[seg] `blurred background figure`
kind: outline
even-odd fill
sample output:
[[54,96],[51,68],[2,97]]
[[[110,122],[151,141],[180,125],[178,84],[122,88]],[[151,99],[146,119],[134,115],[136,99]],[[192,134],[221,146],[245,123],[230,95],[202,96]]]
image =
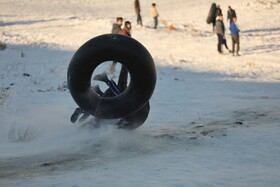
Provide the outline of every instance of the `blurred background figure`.
[[234,57],[235,53],[235,45],[237,45],[236,53],[238,57],[239,55],[240,57],[239,51],[240,47],[239,34],[240,31],[237,25],[236,26],[237,19],[238,18],[234,17],[233,16],[232,21],[230,25],[230,29],[232,38],[232,52]]
[[[218,39],[218,51],[219,53],[223,53],[222,48],[222,44],[223,44],[226,43],[225,40],[226,42],[225,37],[225,27],[223,21],[223,15],[221,14],[222,15],[218,15],[216,19],[216,31]],[[225,44],[225,45],[227,49],[227,45]]]
[[118,17],[117,16],[116,21],[117,22],[113,23],[111,33],[114,34],[118,34],[121,29],[121,27],[123,23],[123,18],[122,17]]
[[140,7],[140,3],[139,0],[135,0],[134,2],[134,6],[137,17],[137,25],[143,26],[142,25],[142,18],[140,13],[141,11]]
[[119,31],[119,35],[120,34],[126,35],[131,37],[131,22],[129,21],[125,21],[124,28]]
[[152,6],[150,11],[151,13],[151,15],[153,18],[154,25],[153,28],[156,29],[158,24],[158,20],[159,14],[157,10],[156,5],[155,3],[152,3]]
[[222,11],[219,4],[218,6],[217,4],[215,12],[215,16],[217,19],[217,16],[222,15]]
[[227,21],[230,21],[230,25],[233,21],[234,16],[236,18],[237,18],[235,10],[230,7],[232,6],[228,6],[227,19]]

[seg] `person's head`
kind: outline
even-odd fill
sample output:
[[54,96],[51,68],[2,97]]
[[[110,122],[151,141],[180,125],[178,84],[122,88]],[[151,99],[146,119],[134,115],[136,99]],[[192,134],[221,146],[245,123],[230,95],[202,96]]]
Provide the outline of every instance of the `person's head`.
[[156,7],[156,3],[152,3],[152,6],[155,7]]
[[221,14],[217,15],[216,20],[221,20],[222,22],[223,18],[223,16],[224,15]]
[[235,24],[237,22],[237,18],[235,17],[233,17],[232,20]]
[[217,8],[220,8],[220,5],[218,3]]
[[125,21],[125,25],[124,23],[125,28],[129,29],[130,31],[131,29],[131,22],[129,21]]
[[123,18],[121,17],[117,17],[116,20],[117,24],[121,26],[123,23]]
[[228,6],[228,9],[231,10],[231,6]]

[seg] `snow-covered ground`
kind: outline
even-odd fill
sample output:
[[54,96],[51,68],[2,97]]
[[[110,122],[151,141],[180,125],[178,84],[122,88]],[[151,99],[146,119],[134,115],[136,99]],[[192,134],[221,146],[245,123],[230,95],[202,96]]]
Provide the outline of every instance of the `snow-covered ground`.
[[[117,1],[103,0],[0,0],[0,41],[7,43],[7,49],[0,51],[0,186],[147,186],[260,186],[278,187],[280,183],[280,76],[280,30],[279,17],[280,5],[277,1],[243,0],[215,2],[221,5],[225,16],[229,4],[236,10],[241,31],[241,57],[234,57],[230,54],[220,55],[216,52],[217,38],[212,33],[212,26],[206,24],[206,18],[212,1],[206,0],[191,1],[183,0],[156,0],[160,17],[160,24],[157,30],[136,26],[136,18],[133,7],[133,1],[121,0]],[[70,123],[69,119],[76,105],[66,87],[66,78],[68,65],[75,51],[85,42],[93,37],[109,32],[116,16],[122,16],[133,23],[132,36],[144,45],[153,56],[157,67],[157,85],[150,102],[151,108],[149,118],[141,127],[134,131],[122,131],[106,125],[98,129],[86,129]],[[149,13],[150,4],[154,1],[140,1],[144,25],[149,26],[153,23]],[[23,133],[27,128],[31,141],[19,143],[14,142],[13,134]],[[174,25],[178,30],[167,30],[167,25]],[[231,46],[229,31],[227,30],[227,45]],[[227,29],[229,23],[225,21]]]

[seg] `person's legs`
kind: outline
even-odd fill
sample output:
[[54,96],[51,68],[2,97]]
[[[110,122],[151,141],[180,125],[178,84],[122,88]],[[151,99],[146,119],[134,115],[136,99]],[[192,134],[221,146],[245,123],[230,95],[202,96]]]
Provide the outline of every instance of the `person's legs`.
[[224,37],[220,34],[217,34],[218,38],[218,52],[220,52],[221,54],[222,50],[223,38]]
[[237,52],[237,55],[239,55],[240,46],[239,35],[236,36]]
[[139,16],[140,20],[138,21],[140,21],[140,25],[143,26],[142,22],[142,18],[139,12]]
[[142,19],[140,13],[137,13],[137,24],[141,25],[142,27]]
[[154,17],[154,29],[156,29],[158,24],[158,17]]
[[223,39],[223,43],[227,50],[228,49],[229,50],[228,46],[227,45],[226,39]]
[[128,69],[127,71],[127,68],[123,65],[122,65],[119,77],[118,83],[118,87],[121,93],[122,92],[127,88]]
[[238,56],[239,54],[238,55],[239,49],[239,36],[237,35],[233,35],[232,38],[232,42],[233,52],[233,56],[235,52],[235,46],[237,43],[237,52],[236,50]]

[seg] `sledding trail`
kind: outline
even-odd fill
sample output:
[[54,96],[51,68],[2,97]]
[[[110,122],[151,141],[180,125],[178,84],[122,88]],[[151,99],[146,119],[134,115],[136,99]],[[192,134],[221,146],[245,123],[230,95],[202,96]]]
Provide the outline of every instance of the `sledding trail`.
[[[64,171],[78,171],[93,168],[102,168],[111,163],[134,159],[139,159],[142,157],[163,154],[184,149],[191,149],[202,144],[225,137],[234,128],[249,128],[261,125],[266,122],[273,124],[280,119],[280,112],[265,111],[267,112],[249,111],[235,111],[230,119],[209,121],[198,120],[177,128],[151,129],[141,129],[134,131],[119,130],[111,126],[104,126],[97,129],[79,129],[81,140],[74,137],[61,147],[63,145],[57,145],[57,149],[51,150],[41,153],[24,156],[8,156],[0,159],[0,178],[5,179],[13,179],[39,176],[44,175],[57,174]],[[74,145],[71,143],[77,141]]]

